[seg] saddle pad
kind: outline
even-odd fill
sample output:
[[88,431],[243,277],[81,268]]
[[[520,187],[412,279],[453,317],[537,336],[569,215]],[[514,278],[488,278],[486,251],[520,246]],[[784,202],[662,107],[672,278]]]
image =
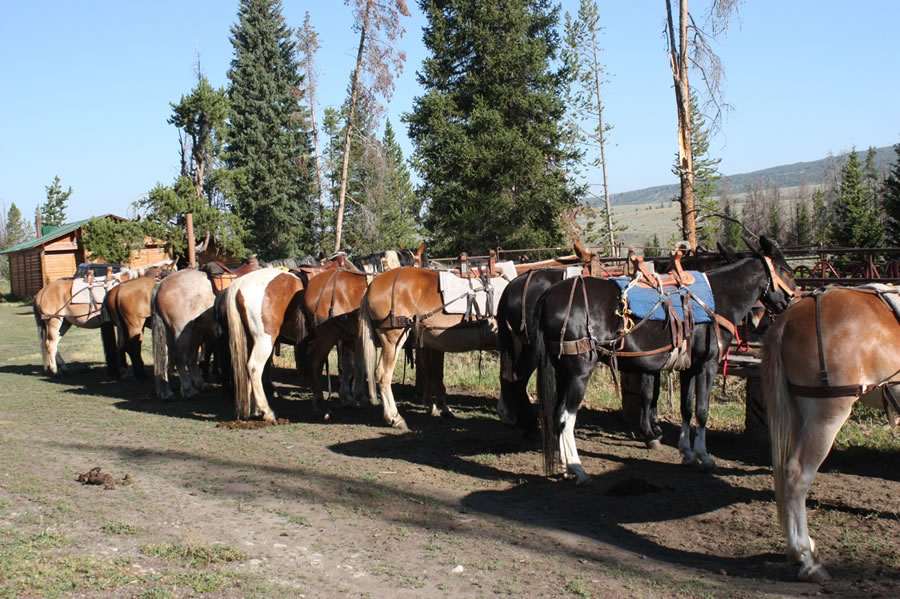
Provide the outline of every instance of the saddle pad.
[[874,283],[859,286],[859,288],[865,288],[872,289],[878,292],[879,295],[892,309],[896,318],[900,321],[900,296],[898,296],[898,291],[896,287],[888,284]]
[[567,266],[565,270],[565,279],[572,278],[582,275],[585,269],[579,265],[577,266]]
[[483,316],[488,315],[495,316],[500,298],[503,291],[510,281],[504,276],[500,276],[489,279],[489,284],[493,290],[493,301],[489,311],[487,305],[487,293],[480,278],[464,279],[446,271],[439,271],[439,287],[444,305],[443,312],[449,314],[465,314],[468,304],[468,296],[473,294],[477,311],[472,313]]
[[120,283],[115,278],[107,282],[104,277],[96,277],[92,284],[87,284],[83,278],[76,278],[72,280],[72,304],[94,304],[98,305],[102,304],[108,289]]
[[[679,319],[683,320],[683,299],[677,296],[685,294],[687,288],[704,303],[710,310],[715,311],[715,303],[706,274],[698,271],[685,271],[692,273],[696,282],[684,288],[666,288],[666,294],[672,301],[673,306]],[[635,318],[643,319],[660,299],[658,290],[635,286],[627,291],[627,298],[628,306]],[[691,299],[692,311],[695,323],[703,323],[712,322],[709,314],[695,300]],[[650,316],[650,320],[664,321],[666,317],[663,307],[659,304]],[[613,279],[623,292],[633,280],[629,278],[617,277]]]

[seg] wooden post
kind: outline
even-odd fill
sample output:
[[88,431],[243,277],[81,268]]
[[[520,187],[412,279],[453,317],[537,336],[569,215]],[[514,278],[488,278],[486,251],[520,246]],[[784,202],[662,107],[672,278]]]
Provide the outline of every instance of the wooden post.
[[192,213],[187,213],[185,216],[185,220],[187,240],[187,257],[190,268],[196,268],[195,242]]

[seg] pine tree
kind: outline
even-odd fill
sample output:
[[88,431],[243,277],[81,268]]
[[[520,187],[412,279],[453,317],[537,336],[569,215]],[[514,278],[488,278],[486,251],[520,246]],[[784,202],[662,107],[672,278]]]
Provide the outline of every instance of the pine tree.
[[812,233],[812,242],[820,247],[825,245],[828,239],[828,232],[829,214],[828,205],[825,198],[825,194],[821,190],[817,190],[813,196]]
[[70,187],[64,192],[60,185],[60,178],[56,176],[52,184],[45,187],[47,198],[44,204],[40,206],[41,222],[42,226],[53,227],[58,227],[66,224],[66,210],[68,201],[72,193],[72,188]]
[[808,206],[806,201],[801,201],[797,209],[795,232],[795,244],[801,247],[808,246],[812,244],[814,240],[812,222]]
[[474,2],[467,0],[422,0],[420,4],[428,19],[423,40],[429,53],[418,75],[425,94],[414,99],[413,111],[403,116],[415,146],[413,163],[423,178],[418,191],[426,207],[425,225],[435,254],[484,253],[491,247],[547,247],[562,243],[561,213],[576,206],[585,191],[571,182],[569,170],[579,153],[566,145],[569,133],[563,123],[565,108],[562,97],[566,82],[565,72],[549,67],[557,59],[558,39],[555,29],[559,11],[546,0],[513,0],[504,3]]
[[[12,203],[6,215],[3,215],[6,220],[0,219],[3,225],[2,235],[0,235],[0,249],[8,249],[26,241],[28,237],[28,227],[15,203]],[[5,279],[9,279],[9,258],[6,254],[0,257],[0,278]]]
[[885,212],[885,222],[887,237],[887,243],[893,247],[900,247],[900,143],[893,146],[896,155],[895,160],[891,167],[882,189],[882,202]]
[[869,248],[880,247],[884,241],[884,232],[880,211],[875,204],[875,198],[864,182],[864,172],[860,165],[855,148],[850,152],[847,162],[842,170],[840,187],[833,209],[834,217],[828,230],[829,242],[835,247],[858,248]]
[[144,236],[143,228],[139,222],[133,221],[125,221],[117,222],[109,218],[93,218],[83,226],[83,242],[89,259],[112,263],[129,264],[134,251],[138,250],[143,246]]
[[312,231],[314,196],[313,173],[307,164],[312,152],[306,128],[307,116],[300,103],[301,78],[291,31],[284,22],[280,0],[241,0],[238,13],[238,23],[231,28],[231,42],[236,53],[227,75],[230,81],[228,93],[231,104],[230,126],[225,157],[226,164],[232,170],[236,210],[245,221],[261,259],[280,258],[308,253],[315,246]]
[[739,215],[733,206],[729,195],[723,195],[722,202],[722,212],[731,219],[723,219],[721,234],[720,238],[722,242],[733,248],[739,248],[743,243],[742,232],[742,228],[736,221]]
[[[700,110],[697,97],[693,92],[690,100],[692,133],[691,138],[693,161],[693,189],[694,205],[699,217],[718,212],[719,203],[714,196],[718,188],[719,175],[718,168],[721,158],[712,158],[708,156],[710,141],[710,132],[704,116]],[[697,227],[696,231],[698,247],[703,246],[714,249],[720,225],[716,218],[704,218]],[[672,172],[678,174],[680,169],[677,155]],[[683,238],[688,239],[688,231],[682,231]]]
[[385,247],[413,247],[418,243],[420,236],[418,221],[421,206],[414,192],[411,176],[390,120],[387,119],[382,144],[385,155],[385,189],[386,203],[378,218],[379,226]]

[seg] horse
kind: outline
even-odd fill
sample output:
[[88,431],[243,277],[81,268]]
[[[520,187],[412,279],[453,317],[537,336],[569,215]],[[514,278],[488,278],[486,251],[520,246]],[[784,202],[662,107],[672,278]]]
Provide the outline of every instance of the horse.
[[[371,283],[361,303],[360,320],[360,339],[367,378],[370,402],[377,405],[376,383],[382,399],[384,420],[390,425],[401,430],[408,430],[405,420],[398,412],[391,388],[393,372],[404,343],[411,334],[414,344],[419,350],[420,367],[424,370],[423,400],[433,415],[452,417],[452,412],[446,404],[446,393],[443,387],[443,353],[469,351],[483,349],[498,349],[496,318],[468,320],[465,314],[445,313],[446,306],[439,288],[440,275],[437,271],[405,267],[379,274]],[[376,362],[376,343],[380,343],[382,350],[380,359]]]
[[815,291],[794,302],[770,327],[763,342],[762,373],[771,441],[775,495],[780,526],[787,539],[787,556],[789,561],[800,564],[799,579],[820,582],[829,579],[828,572],[817,558],[815,541],[809,537],[805,504],[808,491],[818,470],[831,448],[838,432],[850,414],[856,400],[886,411],[894,424],[896,420],[890,413],[900,413],[895,385],[900,384],[900,327],[896,305],[896,290],[878,292],[863,288],[829,288]]
[[[35,296],[33,302],[33,311],[41,342],[43,370],[55,376],[65,372],[65,363],[58,351],[59,342],[72,325],[90,329],[100,328],[103,323],[103,304],[106,293],[121,282],[141,274],[142,270],[125,267],[115,274],[108,267],[106,276],[95,278],[92,271],[84,278],[65,278],[55,280],[41,288]],[[101,329],[101,335],[105,353],[116,352],[115,332]]]
[[415,251],[404,249],[371,254],[360,259],[354,259],[343,268],[323,272],[311,277],[304,295],[303,307],[309,333],[307,356],[308,373],[315,401],[323,401],[319,372],[332,347],[338,344],[341,376],[339,395],[342,406],[361,404],[365,393],[362,355],[358,355],[359,310],[362,298],[375,274],[365,270],[370,264],[373,269],[398,262],[404,266],[427,267],[426,245],[422,243]]
[[139,380],[147,380],[147,375],[141,355],[141,348],[144,328],[152,325],[150,303],[152,291],[159,279],[152,274],[126,281],[110,290],[104,300],[104,321],[100,328],[107,334],[107,330],[115,329],[118,333],[117,351],[106,352],[107,370],[111,378],[118,379],[121,374],[120,369],[124,364],[125,353],[130,356],[135,377]]
[[154,354],[154,376],[156,397],[161,400],[168,400],[175,397],[169,383],[169,371],[173,365],[179,373],[181,398],[187,399],[194,396],[208,387],[202,376],[199,363],[199,356],[201,345],[211,340],[215,329],[213,309],[216,293],[212,280],[205,271],[194,269],[186,269],[174,273],[160,280],[153,288],[150,298],[150,306],[152,317],[152,334]]
[[276,419],[267,399],[263,379],[263,375],[277,342],[299,343],[307,334],[300,305],[306,280],[300,275],[277,268],[262,268],[237,279],[225,290],[217,303],[216,312],[220,320],[219,329],[221,334],[227,333],[230,375],[236,418],[243,420],[259,416],[263,421],[275,423]]
[[[706,275],[714,307],[706,306],[708,323],[698,319],[692,330],[682,331],[683,340],[674,336],[684,324],[670,321],[642,320],[626,332],[623,327],[621,291],[615,280],[592,277],[575,277],[553,285],[539,298],[535,316],[534,350],[538,366],[538,387],[545,473],[553,474],[561,457],[566,476],[574,476],[579,486],[590,480],[580,463],[575,444],[574,430],[576,415],[592,373],[601,360],[616,370],[652,374],[674,367],[681,370],[681,402],[682,424],[678,447],[683,457],[682,462],[709,472],[717,469],[706,449],[706,431],[709,395],[717,367],[733,337],[736,325],[759,298],[775,313],[783,311],[791,300],[796,287],[791,271],[778,247],[762,236],[753,256],[709,271]],[[691,444],[691,421],[694,414],[694,395],[696,399],[696,436]],[[696,308],[683,310],[687,319]]]

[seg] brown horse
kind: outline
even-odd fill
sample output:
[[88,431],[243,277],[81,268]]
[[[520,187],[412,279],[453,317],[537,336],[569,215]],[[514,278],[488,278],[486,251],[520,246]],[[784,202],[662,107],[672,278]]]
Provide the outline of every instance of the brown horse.
[[[33,310],[41,341],[43,370],[55,375],[65,371],[65,363],[58,351],[58,343],[72,325],[90,329],[100,328],[103,322],[103,314],[102,309],[106,293],[121,282],[142,274],[144,270],[125,267],[119,272],[114,274],[107,268],[107,276],[95,278],[91,271],[86,278],[69,278],[56,280],[43,287],[35,296],[33,303]],[[104,332],[102,333],[105,352],[115,352],[115,335]]]
[[113,378],[118,379],[121,374],[120,370],[125,364],[124,360],[126,352],[131,360],[135,377],[140,380],[145,380],[147,376],[141,354],[141,350],[144,328],[152,326],[150,303],[151,294],[159,279],[151,272],[142,277],[127,281],[111,289],[106,296],[104,304],[105,315],[102,330],[115,328],[118,333],[118,351],[108,352],[106,356],[108,373]]
[[[443,353],[498,348],[496,318],[468,321],[463,314],[444,314],[445,303],[439,289],[439,272],[405,267],[382,273],[373,280],[361,303],[360,334],[371,402],[377,404],[375,386],[377,382],[383,404],[385,421],[393,427],[406,430],[405,420],[398,413],[391,388],[393,371],[407,337],[413,332],[416,347],[420,349],[421,366],[425,371],[423,397],[432,414],[453,416],[446,404],[443,386]],[[380,343],[382,352],[376,368],[376,343]]]
[[834,288],[815,292],[797,301],[775,321],[764,339],[762,370],[772,446],[774,484],[780,524],[787,537],[787,555],[789,560],[800,563],[799,577],[804,580],[823,581],[830,577],[816,555],[816,547],[808,532],[805,501],[816,472],[829,452],[836,436],[857,400],[888,411],[900,412],[895,389],[900,382],[900,325],[895,311],[888,307],[887,296],[897,297],[896,289],[879,293],[848,288]]
[[318,273],[310,279],[303,297],[303,309],[309,332],[307,352],[307,370],[312,389],[314,403],[323,400],[322,388],[320,377],[323,363],[334,346],[340,344],[341,380],[339,395],[342,405],[359,404],[365,392],[362,359],[353,359],[358,340],[359,320],[359,310],[362,298],[368,287],[368,282],[374,275],[342,268]]

